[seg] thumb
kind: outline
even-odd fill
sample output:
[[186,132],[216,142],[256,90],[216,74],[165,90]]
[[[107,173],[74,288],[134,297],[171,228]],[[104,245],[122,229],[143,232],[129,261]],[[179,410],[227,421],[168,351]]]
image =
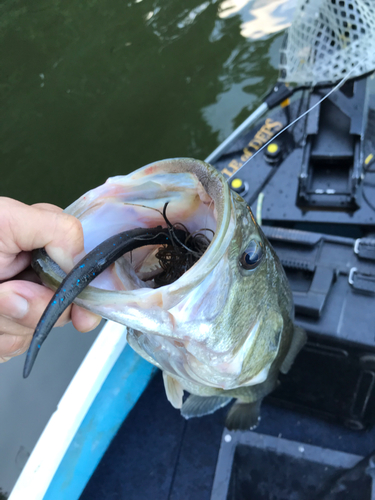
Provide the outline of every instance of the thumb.
[[60,209],[51,205],[39,205],[29,206],[15,200],[7,198],[0,198],[0,251],[4,257],[8,257],[8,266],[1,265],[0,278],[4,279],[15,275],[25,267],[25,260],[20,252],[28,252],[34,249],[45,247],[50,257],[57,262],[64,271],[68,272],[73,266],[73,257],[83,251],[83,232],[81,224],[76,218],[65,213]]

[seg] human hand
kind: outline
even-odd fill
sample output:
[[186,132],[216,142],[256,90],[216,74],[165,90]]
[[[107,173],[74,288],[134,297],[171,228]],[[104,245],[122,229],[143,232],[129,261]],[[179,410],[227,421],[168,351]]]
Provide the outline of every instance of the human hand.
[[[7,282],[29,266],[31,259],[31,250],[44,247],[51,258],[57,262],[64,271],[68,272],[73,266],[73,257],[83,251],[83,233],[81,223],[74,217],[64,213],[61,209],[53,205],[45,204],[40,204],[29,206],[12,199],[0,197],[0,363],[26,351],[31,341],[33,332],[40,317],[53,295],[52,291],[42,285],[29,281],[15,279]],[[90,331],[98,325],[102,318],[78,306],[74,305],[67,308],[55,326],[61,326],[72,320],[74,327],[81,332]]]

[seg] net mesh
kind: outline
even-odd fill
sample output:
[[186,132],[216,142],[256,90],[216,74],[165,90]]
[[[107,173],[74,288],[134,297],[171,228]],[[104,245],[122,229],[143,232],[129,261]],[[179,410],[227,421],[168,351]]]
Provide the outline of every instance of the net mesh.
[[296,83],[300,85],[315,85],[327,82],[331,83],[341,80],[351,69],[355,68],[350,77],[360,76],[375,69],[375,0],[298,0],[293,21],[287,33],[286,43],[281,51],[280,66],[280,81]]

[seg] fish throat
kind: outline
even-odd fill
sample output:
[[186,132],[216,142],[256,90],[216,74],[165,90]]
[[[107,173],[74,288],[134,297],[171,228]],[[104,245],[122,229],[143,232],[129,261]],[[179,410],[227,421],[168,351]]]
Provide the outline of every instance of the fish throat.
[[172,283],[176,281],[197,262],[207,249],[210,243],[209,238],[202,232],[197,232],[191,235],[183,224],[176,224],[172,227],[175,229],[179,228],[185,231],[186,237],[184,243],[178,242],[178,244],[170,244],[161,246],[156,255],[162,270],[154,279],[156,287],[164,286]]

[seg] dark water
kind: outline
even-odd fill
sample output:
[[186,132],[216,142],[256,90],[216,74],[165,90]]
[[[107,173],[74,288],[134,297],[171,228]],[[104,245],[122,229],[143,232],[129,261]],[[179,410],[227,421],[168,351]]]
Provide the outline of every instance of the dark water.
[[71,0],[36,0],[27,3],[19,0],[6,0],[0,7],[0,92],[1,104],[0,147],[1,195],[13,197],[28,203],[45,201],[65,206],[89,189],[101,183],[109,176],[127,173],[150,162],[169,157],[188,156],[203,159],[258,105],[277,77],[278,52],[283,29],[291,19],[293,0],[229,0],[221,1],[183,0],[115,0],[78,2]]

